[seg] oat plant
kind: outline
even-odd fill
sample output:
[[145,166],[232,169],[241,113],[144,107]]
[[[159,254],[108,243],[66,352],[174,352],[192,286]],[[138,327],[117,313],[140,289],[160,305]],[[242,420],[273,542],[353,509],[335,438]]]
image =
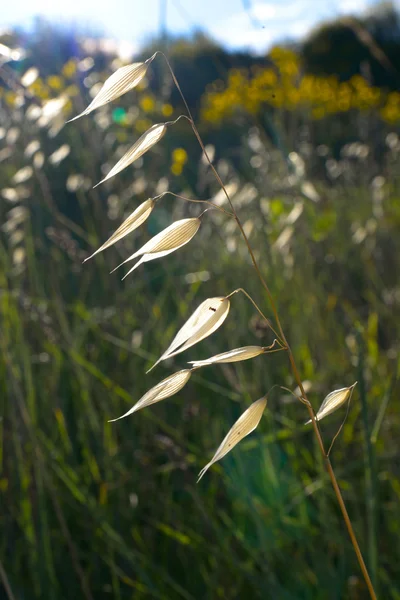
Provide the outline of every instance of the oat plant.
[[[327,395],[316,414],[308,398],[289,342],[285,334],[275,301],[260,268],[241,221],[235,209],[228,191],[207,152],[182,91],[167,57],[161,52],[157,52],[146,61],[122,67],[106,80],[98,94],[84,111],[72,120],[84,116],[118,98],[138,85],[144,78],[152,62],[159,56],[165,61],[186,109],[186,113],[173,121],[155,124],[143,134],[121,158],[98,185],[110,179],[129,166],[162,139],[178,120],[185,119],[191,128],[200,146],[205,159],[226,198],[228,209],[209,201],[188,198],[168,192],[146,200],[125,220],[110,238],[91,254],[90,259],[111,246],[143,224],[167,193],[186,201],[202,203],[208,206],[198,217],[182,219],[173,223],[153,237],[120,265],[139,259],[127,272],[124,278],[145,262],[162,258],[188,244],[198,231],[209,210],[220,210],[226,217],[234,220],[246,245],[253,267],[266,296],[272,315],[272,319],[267,318],[245,289],[239,288],[228,294],[209,298],[203,301],[183,325],[150,370],[163,361],[178,355],[212,334],[220,327],[228,316],[233,298],[238,293],[243,293],[253,305],[274,335],[274,342],[269,346],[248,346],[232,349],[204,360],[189,361],[190,367],[171,374],[145,393],[129,411],[112,421],[124,418],[141,409],[170,397],[180,391],[188,382],[193,372],[207,366],[249,360],[262,354],[281,352],[286,354],[295,380],[298,386],[298,393],[291,392],[304,406],[310,417],[306,424],[311,424],[345,524],[371,598],[376,600],[376,595],[345,505],[330,459],[330,453],[341,427],[327,451],[318,422],[346,403],[348,409],[355,384],[333,391]],[[213,464],[221,459],[237,444],[257,427],[267,406],[268,392],[246,410],[227,433],[212,458],[200,472],[199,481]]]

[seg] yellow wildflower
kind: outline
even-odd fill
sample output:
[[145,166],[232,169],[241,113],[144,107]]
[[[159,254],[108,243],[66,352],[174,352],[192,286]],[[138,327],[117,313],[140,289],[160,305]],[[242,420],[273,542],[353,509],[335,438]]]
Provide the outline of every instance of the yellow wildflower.
[[141,98],[140,103],[141,108],[146,112],[151,112],[154,110],[155,106],[155,102],[153,98],[149,95],[146,95]]
[[177,148],[173,151],[172,155],[173,159],[174,162],[182,165],[186,163],[188,158],[187,155],[186,151],[182,148]]

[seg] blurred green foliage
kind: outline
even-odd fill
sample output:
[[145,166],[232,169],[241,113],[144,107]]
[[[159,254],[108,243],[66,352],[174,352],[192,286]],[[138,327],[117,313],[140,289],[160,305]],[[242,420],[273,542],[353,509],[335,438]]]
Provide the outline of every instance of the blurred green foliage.
[[[180,394],[117,423],[109,424],[157,382],[187,361],[243,345],[272,343],[272,338],[245,297],[234,296],[229,317],[217,334],[145,377],[144,372],[166,347],[179,326],[202,300],[244,286],[268,315],[269,308],[232,220],[210,210],[197,237],[186,247],[164,259],[145,265],[123,282],[111,269],[152,235],[176,219],[198,214],[198,206],[165,196],[141,231],[82,266],[82,262],[141,201],[167,189],[188,196],[223,201],[186,122],[180,121],[148,155],[99,188],[92,189],[130,144],[152,123],[175,117],[181,112],[170,97],[155,93],[152,82],[87,118],[65,126],[65,120],[80,112],[104,79],[122,63],[115,53],[106,54],[100,40],[82,40],[55,71],[29,57],[19,73],[7,63],[0,99],[0,353],[0,420],[1,585],[19,599],[240,598],[363,600],[367,594],[311,431],[302,425],[307,418],[303,406],[281,388],[273,389],[261,426],[196,485],[196,476],[241,411],[276,384],[296,389],[284,354],[198,371]],[[399,513],[398,402],[400,207],[400,143],[397,123],[380,125],[373,111],[353,128],[354,138],[349,141],[346,116],[335,116],[329,124],[293,113],[293,120],[278,110],[271,116],[237,113],[216,132],[207,120],[200,124],[206,142],[259,257],[315,408],[329,391],[358,381],[347,421],[331,455],[362,549],[381,598],[398,600]],[[322,429],[327,442],[332,439],[345,415],[341,411],[325,420]]]

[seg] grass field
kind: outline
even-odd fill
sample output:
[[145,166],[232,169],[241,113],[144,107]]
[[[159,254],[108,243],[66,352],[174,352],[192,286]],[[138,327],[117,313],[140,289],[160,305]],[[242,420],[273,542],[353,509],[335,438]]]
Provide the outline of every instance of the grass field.
[[[143,104],[146,89],[123,100],[123,113],[112,107],[65,127],[63,123],[86,105],[70,67],[57,82],[35,80],[31,98],[4,91],[0,100],[0,208],[2,225],[0,239],[0,444],[1,554],[0,582],[8,599],[161,599],[258,598],[278,600],[364,600],[368,595],[310,428],[302,424],[309,418],[304,407],[285,391],[275,386],[260,427],[196,485],[197,476],[241,411],[276,384],[296,390],[285,353],[262,356],[248,362],[201,369],[178,395],[116,423],[107,423],[127,410],[146,390],[187,362],[243,345],[268,345],[274,339],[243,295],[234,296],[227,322],[211,337],[145,376],[145,372],[165,349],[177,330],[202,300],[244,287],[269,316],[271,312],[233,221],[215,211],[206,213],[198,236],[172,256],[144,265],[121,283],[121,272],[108,273],[144,241],[174,220],[199,214],[199,206],[165,195],[144,227],[119,245],[81,264],[140,202],[167,189],[192,197],[222,199],[187,129],[182,123],[139,163],[97,189],[91,188],[154,117]],[[399,600],[400,515],[398,365],[400,318],[400,144],[396,127],[369,128],[370,138],[347,145],[338,158],[321,149],[325,121],[308,122],[312,135],[303,156],[297,128],[290,128],[289,160],[266,139],[257,123],[237,130],[242,140],[240,157],[216,155],[215,163],[229,189],[274,297],[315,409],[331,390],[358,382],[344,428],[332,451],[332,461],[379,598]],[[323,437],[330,443],[344,417],[344,408],[322,422]],[[162,104],[158,121],[171,110]],[[55,104],[65,89],[69,99]],[[374,150],[380,142],[379,161]]]

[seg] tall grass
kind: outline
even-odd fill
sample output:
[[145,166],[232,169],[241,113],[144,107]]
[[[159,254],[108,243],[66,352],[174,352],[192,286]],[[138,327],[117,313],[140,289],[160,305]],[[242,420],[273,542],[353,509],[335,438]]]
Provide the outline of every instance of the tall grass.
[[[180,131],[166,137],[137,170],[134,183],[127,172],[92,192],[91,187],[102,178],[99,167],[126,138],[126,126],[111,123],[109,108],[92,122],[64,128],[52,138],[53,121],[41,126],[28,118],[32,106],[1,103],[5,131],[1,151],[11,150],[0,164],[2,228],[0,252],[1,268],[1,473],[2,531],[0,576],[5,593],[14,598],[235,598],[243,596],[286,599],[366,598],[353,551],[347,541],[318,449],[304,423],[304,408],[279,387],[270,392],[269,408],[256,434],[245,440],[196,487],[196,473],[246,405],[277,383],[293,389],[297,386],[280,353],[236,365],[198,371],[180,394],[115,425],[106,422],[129,408],[148,388],[172,370],[161,365],[159,374],[143,375],[199,301],[218,292],[229,293],[241,282],[261,306],[263,299],[257,280],[249,276],[250,263],[229,221],[214,211],[191,245],[121,282],[118,273],[107,275],[119,260],[173,220],[197,214],[195,205],[165,197],[142,232],[82,266],[82,260],[98,247],[137,201],[163,191],[168,162]],[[397,146],[388,147],[383,167],[343,157],[341,175],[327,183],[322,172],[311,181],[320,199],[317,203],[304,196],[304,176],[294,181],[282,157],[261,138],[261,145],[252,144],[251,157],[268,155],[270,172],[259,166],[251,181],[230,162],[217,158],[215,163],[234,184],[233,201],[260,259],[260,268],[278,302],[285,329],[315,407],[330,390],[359,380],[341,437],[335,443],[332,458],[358,538],[365,540],[364,553],[382,598],[400,598],[397,578],[399,485],[396,459],[399,416],[397,401],[399,295],[397,277],[400,215]],[[273,339],[245,297],[236,296],[234,314],[215,335],[192,349],[191,360],[250,343],[268,345]],[[189,162],[178,181],[170,176],[169,187],[190,197],[202,197],[200,190],[217,193],[202,162]],[[337,413],[321,424],[325,439],[332,439],[344,416]],[[48,159],[62,144],[69,144],[70,154],[58,165]],[[12,180],[17,171],[32,164],[32,176],[19,184]],[[30,157],[25,148],[36,139],[42,146]],[[185,365],[186,355],[174,359],[174,365]],[[83,98],[74,96],[78,110],[84,108]],[[246,142],[258,132],[242,132]]]

